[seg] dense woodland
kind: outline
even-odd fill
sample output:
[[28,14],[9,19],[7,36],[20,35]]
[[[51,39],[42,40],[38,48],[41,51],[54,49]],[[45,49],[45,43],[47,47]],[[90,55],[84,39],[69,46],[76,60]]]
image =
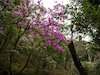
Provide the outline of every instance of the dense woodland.
[[[100,75],[100,0],[71,0],[70,4],[63,5],[56,2],[56,4],[53,9],[48,8],[48,9],[43,6],[41,0],[36,2],[35,2],[31,0],[0,0],[0,75]],[[86,37],[87,36],[89,36],[90,41],[86,41],[82,39]]]

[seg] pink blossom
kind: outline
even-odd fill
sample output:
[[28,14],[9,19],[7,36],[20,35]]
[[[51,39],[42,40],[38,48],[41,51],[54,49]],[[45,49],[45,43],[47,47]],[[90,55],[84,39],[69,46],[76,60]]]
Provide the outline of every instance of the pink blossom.
[[28,8],[24,7],[23,6],[24,11],[28,11]]
[[55,45],[53,48],[56,50],[60,50],[60,51],[64,52],[64,48],[63,50],[59,45]]
[[28,38],[32,41],[34,39],[32,38]]
[[42,1],[38,1],[39,6],[40,4],[40,2]]
[[74,64],[74,61],[71,63]]
[[36,38],[40,38],[39,37],[38,33],[36,36],[35,34]]
[[0,31],[1,30],[4,28],[0,27]]
[[60,20],[62,20],[62,17],[60,17]]
[[57,3],[57,1],[54,2]]
[[15,11],[14,10],[14,14],[17,16],[18,16],[22,17],[22,13]]
[[68,17],[66,15],[62,15],[63,19],[66,19]]
[[21,9],[23,8],[23,7],[19,5],[16,6]]
[[69,42],[67,40],[67,45],[69,45]]
[[31,35],[34,35],[34,32],[31,32]]
[[72,35],[70,39],[73,40],[73,39]]
[[23,29],[25,26],[25,22],[23,21],[18,23]]
[[27,41],[29,39],[25,38],[24,37],[24,41]]
[[9,6],[10,4],[6,2],[4,3]]

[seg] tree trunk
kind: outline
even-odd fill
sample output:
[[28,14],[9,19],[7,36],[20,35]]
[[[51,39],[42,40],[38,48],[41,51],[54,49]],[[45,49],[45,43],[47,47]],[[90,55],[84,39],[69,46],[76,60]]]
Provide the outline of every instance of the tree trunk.
[[19,74],[24,71],[24,70],[27,66],[29,62],[32,52],[30,52],[26,62],[24,66],[20,71]]
[[68,55],[66,55],[65,64],[65,68],[68,72],[70,69],[70,64]]
[[57,62],[56,64],[56,69],[60,68],[59,67],[59,64]]
[[88,54],[88,58],[89,62],[92,62],[92,59],[91,54]]
[[40,67],[40,59],[36,60],[38,59],[34,59],[37,61],[34,62],[37,62],[36,71],[35,69],[34,75],[37,75],[39,71]]
[[88,75],[88,74],[85,69],[80,62],[80,61],[76,53],[76,51],[74,47],[73,41],[71,41],[71,42],[68,46],[69,49],[73,59],[74,63],[80,74],[81,75]]
[[12,66],[11,68],[12,62],[12,53],[10,53],[8,57],[9,57],[9,68],[8,75],[12,75]]

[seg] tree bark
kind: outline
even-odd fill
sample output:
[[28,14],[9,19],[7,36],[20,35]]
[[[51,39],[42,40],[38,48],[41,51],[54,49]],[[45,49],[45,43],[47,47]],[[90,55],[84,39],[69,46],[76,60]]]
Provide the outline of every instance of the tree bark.
[[71,42],[68,46],[69,49],[73,59],[74,63],[80,74],[81,75],[88,75],[88,74],[85,69],[82,65],[76,53],[76,51],[74,47],[73,41],[71,41]]
[[26,62],[23,68],[21,69],[19,73],[23,72],[24,70],[27,66],[29,62],[32,52],[30,52]]
[[37,60],[34,62],[37,62],[36,69],[34,73],[34,75],[38,75],[38,74],[40,67],[40,58],[34,60]]
[[12,75],[12,66],[11,68],[12,60],[12,54],[10,53],[8,57],[9,57],[9,70],[8,75]]
[[65,64],[65,68],[68,72],[70,69],[70,64],[68,55],[66,55]]
[[89,62],[92,62],[92,58],[91,54],[88,54],[88,58]]

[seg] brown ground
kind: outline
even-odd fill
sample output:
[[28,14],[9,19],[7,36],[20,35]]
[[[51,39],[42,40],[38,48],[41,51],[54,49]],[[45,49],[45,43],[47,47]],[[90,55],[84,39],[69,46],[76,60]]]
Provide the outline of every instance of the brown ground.
[[71,74],[64,69],[55,69],[53,70],[40,70],[37,75],[69,75]]

